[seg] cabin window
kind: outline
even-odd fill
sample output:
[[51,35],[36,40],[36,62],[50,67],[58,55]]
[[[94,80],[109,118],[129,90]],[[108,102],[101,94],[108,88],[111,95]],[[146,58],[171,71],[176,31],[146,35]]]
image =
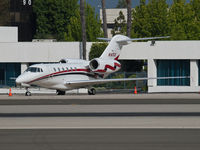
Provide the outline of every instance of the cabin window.
[[36,68],[36,72],[40,72],[40,68]]
[[53,68],[55,72],[56,72],[56,68]]
[[41,70],[42,73],[43,71],[43,69],[39,69]]
[[73,70],[72,66],[71,68],[70,66],[71,70],[72,72]]
[[63,71],[66,71],[64,70],[66,69],[62,68]]
[[77,68],[75,66],[75,71],[77,71]]
[[60,68],[58,68],[59,73],[60,72]]

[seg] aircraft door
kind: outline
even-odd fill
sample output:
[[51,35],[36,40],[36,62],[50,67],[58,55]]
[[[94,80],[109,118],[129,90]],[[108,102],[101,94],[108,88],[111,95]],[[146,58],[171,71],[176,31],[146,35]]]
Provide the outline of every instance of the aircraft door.
[[50,73],[49,77],[50,81],[52,79],[54,71],[52,67],[49,66],[48,70],[49,68],[49,75]]

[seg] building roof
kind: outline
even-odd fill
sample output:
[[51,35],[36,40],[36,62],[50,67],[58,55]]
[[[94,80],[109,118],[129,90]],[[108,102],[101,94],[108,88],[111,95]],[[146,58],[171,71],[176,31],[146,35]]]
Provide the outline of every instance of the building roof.
[[153,46],[151,46],[151,41],[145,42],[134,42],[122,48],[122,52],[119,58],[120,59],[165,59],[200,59],[200,41],[198,40],[194,41],[188,40],[186,41],[156,41],[155,45]]

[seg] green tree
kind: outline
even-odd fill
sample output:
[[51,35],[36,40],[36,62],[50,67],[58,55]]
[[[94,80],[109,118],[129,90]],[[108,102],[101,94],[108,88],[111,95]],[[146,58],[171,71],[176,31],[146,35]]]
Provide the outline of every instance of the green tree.
[[11,1],[7,0],[0,0],[0,25],[8,25],[10,21],[9,8],[9,2]]
[[195,14],[195,16],[196,20],[200,21],[200,0],[191,0],[190,4],[192,5],[192,9],[194,10]]
[[69,25],[68,23],[67,29],[65,33],[65,38],[63,38],[67,41],[81,41],[81,31],[80,18],[80,14],[78,8],[74,13],[74,17],[73,15],[70,19]]
[[89,56],[89,60],[91,60],[91,59],[100,57],[101,55],[108,45],[108,43],[104,42],[100,42],[102,43],[93,43],[90,50]]
[[[97,37],[102,37],[103,35],[103,33],[101,29],[101,25],[100,20],[99,21],[96,14],[95,16],[95,11],[88,3],[86,6],[86,29],[87,41],[97,41]],[[78,9],[75,13],[74,11],[74,16],[70,18],[70,22],[67,28],[67,32],[65,34],[65,40],[68,41],[81,41],[81,33],[80,16],[79,11]]]
[[127,6],[127,4],[125,0],[118,0],[118,4],[117,4],[116,8],[126,8]]
[[[35,0],[33,6],[33,10],[36,15],[36,25],[37,23],[35,39],[36,38],[54,38],[60,41],[81,41],[81,27],[80,12],[78,2],[78,0]],[[94,8],[92,8],[89,4],[85,4],[86,28],[87,41],[96,41],[96,38],[102,36],[101,26],[100,22],[95,14]]]
[[151,34],[150,30],[151,26],[149,22],[148,21],[148,17],[149,17],[146,4],[146,0],[140,0],[140,5],[135,8],[132,13],[132,27],[131,36],[134,37],[147,37],[151,36]]
[[195,32],[198,34],[196,34],[198,41],[200,38],[200,0],[192,0],[191,3],[190,3],[194,12],[195,17],[194,20],[195,23],[194,23],[196,27],[194,28],[197,28]]
[[95,13],[95,9],[93,8],[88,4],[87,3],[86,12],[86,26],[87,40],[90,41],[97,41],[97,37],[103,37],[103,33],[101,29],[101,23],[99,19],[98,21],[98,17]]
[[133,11],[132,36],[135,37],[143,37],[156,36],[160,36],[167,35],[168,33],[168,5],[166,4],[166,0],[149,0],[149,3],[147,4],[146,5],[145,0],[140,0],[140,5],[136,7],[134,11]]
[[47,35],[51,35],[55,38],[59,40],[63,40],[64,38],[64,34],[67,30],[68,25],[72,16],[74,16],[74,12],[78,9],[78,0],[35,0],[33,4],[33,10],[36,15],[36,22],[37,26],[35,38],[46,38]]
[[166,0],[150,0],[147,6],[147,10],[148,16],[147,21],[150,25],[150,30],[149,30],[151,34],[150,36],[163,36],[168,34],[168,6],[166,2]]
[[121,34],[126,35],[126,22],[125,17],[122,11],[120,11],[119,14],[119,16],[114,20],[115,24],[114,22],[114,27],[111,31],[111,32],[113,36],[117,34]]
[[198,20],[194,9],[191,4],[192,3],[185,3],[185,0],[178,0],[180,1],[175,0],[169,11],[169,24],[171,39],[174,40],[195,40],[200,39],[200,25]]

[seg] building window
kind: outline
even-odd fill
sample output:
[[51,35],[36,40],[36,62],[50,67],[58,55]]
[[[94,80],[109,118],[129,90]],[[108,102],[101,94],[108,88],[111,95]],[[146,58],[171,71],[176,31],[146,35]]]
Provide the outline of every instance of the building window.
[[15,78],[17,78],[21,73],[21,64],[19,63],[0,63],[0,87],[6,87],[6,86],[8,87],[15,86]]
[[199,75],[198,79],[199,87],[200,85],[200,60],[198,60],[198,77]]
[[[157,60],[157,77],[173,77],[186,76],[190,76],[190,60]],[[188,78],[180,78],[176,79],[158,79],[157,81],[157,85],[164,86],[166,85],[171,86],[190,86],[190,79]]]

